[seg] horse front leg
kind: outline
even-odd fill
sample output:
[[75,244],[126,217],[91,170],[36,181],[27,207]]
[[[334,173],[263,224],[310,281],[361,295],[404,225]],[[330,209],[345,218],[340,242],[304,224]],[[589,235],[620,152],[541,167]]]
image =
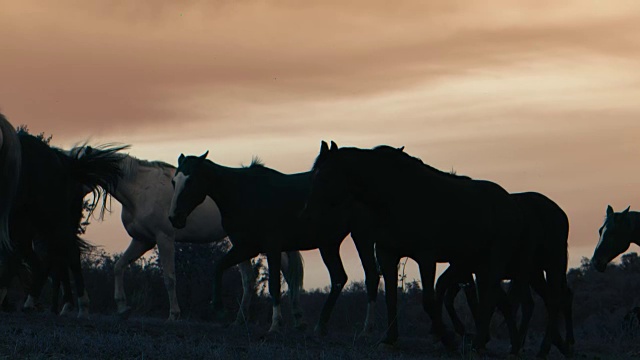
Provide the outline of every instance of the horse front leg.
[[280,251],[271,251],[267,253],[267,257],[269,276],[269,281],[268,285],[273,307],[272,320],[271,326],[268,332],[272,333],[279,330],[282,326],[283,322],[280,303],[281,297],[280,275],[281,267],[281,255]]
[[[212,305],[215,315],[219,319],[223,319],[225,315],[224,308],[222,301],[222,290],[221,286],[222,282],[222,276],[225,270],[243,261],[247,261],[259,254],[251,249],[244,248],[241,244],[234,243],[233,247],[214,264],[213,275],[213,283],[212,288],[213,292],[212,299]],[[279,278],[279,272],[278,274],[278,280]]]
[[126,294],[124,288],[124,272],[127,267],[155,246],[154,242],[144,242],[133,238],[125,251],[114,265],[114,299],[116,303],[118,316],[124,319],[128,318],[131,312],[131,308],[127,305]]
[[170,307],[168,321],[175,321],[179,319],[181,313],[177,298],[176,287],[175,260],[175,246],[173,237],[164,235],[161,235],[156,238],[163,275],[164,284],[168,294]]
[[397,308],[398,274],[398,265],[400,257],[394,254],[381,250],[380,246],[376,246],[376,256],[382,272],[385,286],[385,294],[387,313],[387,322],[388,324],[386,334],[381,343],[385,345],[394,345],[398,338]]
[[[434,288],[436,265],[435,258],[429,254],[422,254],[416,259],[418,263],[420,271],[421,279],[423,285],[422,294],[423,309],[428,314],[432,321],[432,328],[431,332],[444,344],[447,349],[452,350],[454,346],[453,335],[447,332],[442,318],[442,299],[436,300]],[[453,272],[453,278],[457,277]]]
[[316,334],[323,335],[323,336],[327,334],[326,326],[336,302],[348,278],[342,263],[339,252],[340,243],[335,246],[320,247],[320,251],[323,261],[329,272],[331,281],[331,290],[323,306],[318,323],[315,329]]
[[72,244],[67,255],[69,267],[74,278],[78,299],[78,318],[83,318],[85,319],[89,317],[89,310],[90,300],[85,287],[81,266],[80,251],[76,244]]

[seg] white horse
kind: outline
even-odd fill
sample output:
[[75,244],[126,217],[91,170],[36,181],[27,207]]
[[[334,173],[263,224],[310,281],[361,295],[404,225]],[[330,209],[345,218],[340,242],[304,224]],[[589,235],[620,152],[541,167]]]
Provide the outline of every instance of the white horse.
[[[175,242],[200,243],[210,243],[223,241],[228,238],[222,226],[219,209],[211,199],[207,198],[193,213],[185,229],[175,230],[168,218],[173,192],[171,181],[177,168],[164,162],[141,160],[129,155],[122,154],[121,169],[123,174],[111,195],[122,204],[122,222],[127,232],[133,239],[115,265],[115,286],[114,297],[118,313],[125,318],[132,310],[127,304],[123,280],[125,268],[157,245],[165,284],[169,297],[170,307],[169,320],[177,320],[181,314],[176,294],[175,258]],[[302,287],[303,267],[302,258],[299,252],[282,253],[282,272],[289,287],[294,314],[301,314],[299,306],[299,294]],[[240,307],[236,319],[236,323],[246,322],[246,316],[255,287],[255,277],[250,260],[237,265],[242,275],[243,293]],[[102,151],[86,146],[75,151]],[[298,322],[299,316],[294,318],[297,326],[303,326],[303,322]]]

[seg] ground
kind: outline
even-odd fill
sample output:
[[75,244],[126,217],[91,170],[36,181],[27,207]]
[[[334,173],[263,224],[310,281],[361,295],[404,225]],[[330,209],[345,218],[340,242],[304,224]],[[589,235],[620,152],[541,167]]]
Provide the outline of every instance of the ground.
[[[125,321],[114,316],[93,315],[87,320],[54,316],[43,313],[29,314],[16,312],[0,314],[0,358],[15,359],[147,359],[182,358],[231,359],[429,359],[459,359],[466,358],[460,353],[450,353],[429,338],[402,336],[395,349],[380,349],[377,343],[380,333],[370,337],[358,337],[356,333],[335,332],[324,338],[315,337],[309,329],[302,332],[289,328],[276,335],[265,336],[266,326],[251,325],[240,327],[231,327],[214,323],[184,320],[170,323],[158,318],[133,317]],[[593,350],[585,351],[594,344],[578,344],[576,359],[627,359],[640,358],[640,351],[617,354],[606,351],[598,353]],[[487,359],[498,359],[506,357],[508,346],[504,340],[494,340],[491,344]],[[522,358],[532,358],[539,337],[534,336],[528,343]],[[549,359],[561,359],[560,354],[554,349]]]

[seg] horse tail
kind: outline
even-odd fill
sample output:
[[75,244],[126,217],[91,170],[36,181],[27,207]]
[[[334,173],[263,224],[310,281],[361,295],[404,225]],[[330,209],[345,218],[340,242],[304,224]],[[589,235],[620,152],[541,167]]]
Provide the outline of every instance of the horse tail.
[[290,293],[292,299],[297,299],[303,287],[304,267],[303,259],[299,251],[289,251],[287,253],[289,266],[286,270],[285,278],[287,279],[287,283]]
[[17,194],[21,168],[22,154],[20,141],[14,128],[8,121],[4,115],[0,113],[0,243],[4,249],[11,249],[11,241],[9,235],[9,215],[15,198]]
[[122,174],[120,164],[122,157],[118,152],[129,148],[129,145],[113,145],[107,144],[96,147],[99,151],[77,151],[71,154],[71,171],[72,175],[76,181],[86,188],[87,192],[93,193],[93,201],[90,207],[88,217],[92,215],[98,205],[100,206],[99,215],[99,219],[103,218],[105,211],[109,211],[107,204],[109,196],[116,188],[118,181]]
[[96,248],[96,246],[83,239],[79,236],[75,236],[75,243],[77,246],[79,250],[81,255],[87,254]]

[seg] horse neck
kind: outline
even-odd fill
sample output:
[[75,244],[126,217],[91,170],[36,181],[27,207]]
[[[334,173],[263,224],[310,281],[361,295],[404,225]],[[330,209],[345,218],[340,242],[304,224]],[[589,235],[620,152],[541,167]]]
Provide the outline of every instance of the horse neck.
[[233,208],[234,197],[244,193],[243,188],[247,178],[246,169],[241,169],[231,168],[216,164],[210,161],[206,161],[203,165],[202,171],[207,180],[207,185],[206,193],[218,206],[221,212],[223,212]]
[[[403,163],[404,159],[400,159],[400,165],[396,167],[392,165],[393,172],[388,171],[380,171],[379,161],[375,157],[362,159],[354,157],[349,159],[343,163],[344,168],[350,173],[350,177],[364,189],[364,197],[375,199],[381,199],[380,194],[386,194],[390,198],[395,198],[398,191],[403,191],[410,188],[404,186],[405,179],[420,178],[424,185],[423,189],[429,191],[433,189],[437,189],[437,186],[432,186],[429,184],[444,180],[444,178],[435,173],[429,176],[424,176],[424,169],[414,166],[408,166]],[[373,153],[365,153],[368,155]]]

